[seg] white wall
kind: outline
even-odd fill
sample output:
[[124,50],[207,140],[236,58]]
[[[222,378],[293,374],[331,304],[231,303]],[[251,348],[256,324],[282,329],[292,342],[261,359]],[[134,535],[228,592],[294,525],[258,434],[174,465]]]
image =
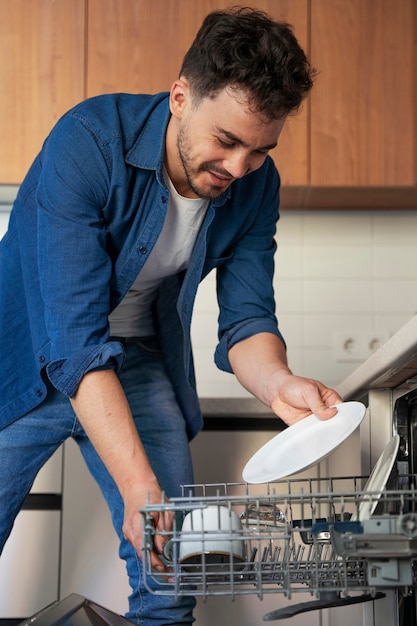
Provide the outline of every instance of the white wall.
[[[275,288],[280,327],[287,342],[290,365],[295,373],[319,379],[331,386],[335,386],[349,374],[362,360],[359,352],[355,361],[342,362],[340,347],[343,337],[352,337],[359,342],[375,337],[388,338],[417,312],[417,212],[387,211],[284,211],[278,225]],[[216,343],[216,331],[217,307],[214,294],[214,275],[209,275],[202,284],[198,293],[192,329],[199,391],[200,396],[238,397],[248,395],[231,375],[218,371],[213,363],[213,354]]]

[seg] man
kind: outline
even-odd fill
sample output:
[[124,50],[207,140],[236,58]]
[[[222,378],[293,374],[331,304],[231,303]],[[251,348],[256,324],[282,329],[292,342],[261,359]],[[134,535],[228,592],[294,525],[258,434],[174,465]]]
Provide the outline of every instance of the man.
[[[151,594],[145,589],[141,573],[142,535],[140,506],[180,494],[179,485],[193,483],[188,441],[200,430],[202,421],[196,394],[189,332],[193,303],[199,281],[215,267],[218,275],[219,339],[215,357],[218,367],[234,373],[242,385],[290,425],[314,411],[322,419],[333,417],[339,396],[319,382],[294,376],[288,368],[283,340],[277,326],[272,284],[275,228],[278,217],[279,176],[267,152],[276,145],[287,116],[296,111],[313,84],[313,72],[290,29],[249,8],[211,13],[205,20],[168,95],[107,95],[85,101],[66,114],[52,131],[21,186],[0,251],[0,327],[2,333],[0,463],[0,544],[2,548],[38,470],[65,439],[73,436],[109,505],[132,587],[128,617],[145,626],[191,624],[194,599]],[[152,557],[154,568],[165,569],[158,555],[163,547],[157,543]],[[155,515],[157,529],[162,521]]]

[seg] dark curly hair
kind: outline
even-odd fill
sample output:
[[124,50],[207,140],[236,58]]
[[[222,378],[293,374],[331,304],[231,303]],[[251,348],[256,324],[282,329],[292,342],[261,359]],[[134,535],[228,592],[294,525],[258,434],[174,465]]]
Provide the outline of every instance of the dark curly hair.
[[205,19],[184,59],[180,72],[189,82],[192,93],[197,102],[206,97],[215,97],[219,91],[226,87],[243,91],[248,98],[249,106],[269,120],[278,119],[297,112],[304,98],[312,87],[316,72],[311,66],[304,52],[298,43],[289,24],[273,21],[265,12],[246,7],[235,7],[224,10],[211,12]]

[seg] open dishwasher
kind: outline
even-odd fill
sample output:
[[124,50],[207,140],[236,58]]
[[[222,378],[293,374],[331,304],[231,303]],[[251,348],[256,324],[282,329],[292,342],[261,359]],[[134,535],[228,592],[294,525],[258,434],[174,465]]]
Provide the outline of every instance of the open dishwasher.
[[[182,497],[157,505],[148,505],[143,509],[145,542],[144,567],[147,584],[154,579],[160,582],[158,593],[179,595],[192,594],[203,599],[211,596],[275,598],[279,595],[292,601],[285,606],[262,615],[265,621],[273,621],[317,609],[355,604],[361,606],[362,626],[417,626],[417,620],[417,316],[415,316],[337,388],[344,400],[363,401],[368,407],[364,421],[360,426],[360,461],[358,471],[343,477],[292,478],[258,485],[236,482],[200,484],[184,487]],[[206,508],[213,505],[226,508],[241,518],[241,528],[231,537],[244,543],[244,559],[238,560],[230,556],[217,563],[203,556],[194,563],[181,562],[180,546],[187,539],[182,532],[183,517],[193,510]],[[174,517],[174,527],[161,533],[172,538],[172,570],[167,580],[151,569],[150,554],[156,536],[151,516],[156,510]],[[398,445],[392,469],[384,487],[370,488],[369,479],[384,450],[396,437]],[[330,460],[328,476],[339,470]],[[195,530],[201,538],[205,531]],[[266,507],[270,517],[263,515]]]
[[[417,497],[413,488],[387,489],[383,492],[363,491],[363,478],[344,477],[320,479],[290,479],[254,486],[245,483],[192,485],[183,487],[183,496],[161,504],[147,506],[141,511],[144,517],[145,549],[144,559],[145,579],[149,585],[152,578],[159,583],[158,592],[152,584],[153,593],[200,596],[221,595],[235,596],[253,594],[261,598],[267,594],[284,594],[289,598],[306,591],[311,594],[311,601],[298,603],[270,612],[263,617],[265,621],[287,618],[302,612],[375,600],[384,597],[386,589],[398,589],[405,595],[417,584]],[[244,558],[237,561],[232,552],[212,559],[211,542],[219,541],[216,533],[201,526],[182,530],[183,518],[191,512],[215,506],[224,508],[241,519],[241,528],[231,530],[227,538],[224,529],[217,532],[227,539],[244,543]],[[165,579],[151,567],[150,556],[157,532],[171,542],[171,574]],[[182,542],[203,541],[204,549],[192,562],[180,558]],[[156,511],[174,518],[173,528],[156,532],[152,516]]]

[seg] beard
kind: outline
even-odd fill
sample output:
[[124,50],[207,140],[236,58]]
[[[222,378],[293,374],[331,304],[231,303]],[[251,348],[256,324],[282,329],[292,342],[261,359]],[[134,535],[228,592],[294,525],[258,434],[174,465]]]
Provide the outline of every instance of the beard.
[[179,157],[184,171],[185,177],[190,188],[194,194],[203,199],[213,200],[224,194],[225,188],[208,183],[204,185],[198,183],[198,178],[200,174],[206,171],[214,172],[222,176],[230,177],[231,175],[224,170],[222,170],[212,162],[205,162],[198,166],[195,166],[196,160],[193,155],[188,136],[188,127],[185,123],[179,130],[177,138],[177,148]]

